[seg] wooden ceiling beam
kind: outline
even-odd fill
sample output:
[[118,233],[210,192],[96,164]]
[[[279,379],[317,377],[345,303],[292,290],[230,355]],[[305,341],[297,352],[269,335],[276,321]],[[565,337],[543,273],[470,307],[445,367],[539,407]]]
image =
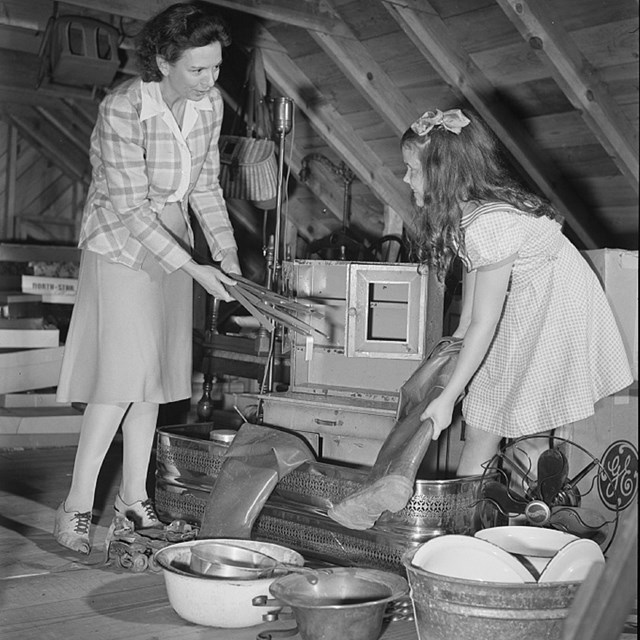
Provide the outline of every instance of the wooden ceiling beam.
[[35,109],[38,114],[58,131],[86,157],[88,162],[89,146],[89,140],[85,140],[78,137],[78,132],[73,130],[71,126],[67,123],[62,121],[58,116],[42,106],[36,106]]
[[14,231],[14,223],[16,207],[17,161],[17,132],[14,126],[9,125],[8,128],[6,144],[6,161],[4,187],[4,214],[0,219],[0,232],[3,238],[12,238]]
[[[344,24],[330,4],[325,0],[205,0],[213,5],[252,15],[267,20],[271,20],[310,30],[345,36]],[[174,0],[65,0],[66,4],[109,13],[139,20],[146,20],[174,3]]]
[[0,84],[0,104],[9,104],[34,106],[38,105],[55,108],[61,104],[59,97],[54,97],[50,95],[46,95],[34,89],[28,89]]
[[77,101],[71,98],[61,100],[76,118],[74,122],[81,128],[91,134],[96,122],[98,113],[98,103],[89,104],[83,101]]
[[94,11],[99,11],[127,18],[145,21],[166,8],[175,3],[175,0],[65,0],[65,4],[75,6]]
[[580,51],[569,33],[562,26],[553,9],[546,0],[496,0],[506,15],[542,61],[547,65],[554,79],[572,104],[580,113],[591,130],[621,171],[627,177],[637,194],[639,190],[639,168],[638,137],[633,126],[611,97],[605,85],[601,82],[597,72]]
[[[609,239],[608,234],[574,191],[569,187],[550,157],[542,151],[500,99],[495,89],[459,43],[452,37],[447,26],[427,0],[421,0],[421,12],[413,10],[411,0],[381,0],[383,5],[422,54],[453,91],[468,101],[487,123],[509,152],[525,176],[549,199],[563,217],[585,249],[592,249],[607,245]],[[438,105],[425,105],[427,109]]]
[[348,38],[328,34],[316,31],[310,31],[310,35],[321,47],[327,55],[338,67],[368,102],[391,127],[396,134],[402,134],[407,128],[420,114],[418,108],[409,100],[404,97],[402,93],[371,55],[367,49],[353,34]]
[[[320,93],[314,86],[312,81],[303,73],[287,54],[271,49],[264,49],[263,54],[267,76],[274,86],[286,96],[292,99],[327,143],[382,203],[388,205],[399,212],[409,229],[413,228],[412,214],[413,210],[408,189],[362,140],[340,114]],[[268,30],[260,26],[261,38],[269,38]]]

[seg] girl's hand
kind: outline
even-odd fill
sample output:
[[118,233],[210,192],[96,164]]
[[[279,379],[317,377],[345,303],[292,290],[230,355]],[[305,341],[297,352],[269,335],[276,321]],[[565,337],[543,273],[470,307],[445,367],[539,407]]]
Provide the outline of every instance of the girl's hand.
[[432,439],[437,440],[441,432],[445,429],[449,427],[452,421],[455,404],[450,402],[444,398],[438,397],[430,403],[420,416],[420,420],[424,422],[431,418],[433,425],[433,434]]
[[235,286],[236,281],[223,273],[218,269],[211,266],[198,264],[192,261],[186,264],[183,269],[211,295],[227,303],[235,299],[228,293],[225,287]]

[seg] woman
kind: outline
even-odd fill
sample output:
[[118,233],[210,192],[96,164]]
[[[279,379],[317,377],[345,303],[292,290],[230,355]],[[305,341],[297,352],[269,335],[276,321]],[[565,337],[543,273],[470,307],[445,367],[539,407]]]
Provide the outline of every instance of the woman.
[[495,454],[501,439],[545,432],[593,415],[595,402],[631,384],[632,376],[616,322],[597,277],[581,255],[562,233],[551,205],[513,180],[502,162],[498,141],[479,117],[471,111],[457,109],[448,111],[428,111],[412,125],[402,138],[402,155],[407,168],[404,180],[411,188],[417,208],[418,242],[424,263],[444,276],[455,256],[460,256],[465,266],[461,320],[453,336],[464,340],[456,366],[441,394],[429,404],[419,418],[434,421],[434,440],[451,423],[454,407],[462,395],[466,438],[458,469],[459,476],[483,473],[483,464]]
[[[225,273],[240,274],[237,248],[218,181],[219,159],[217,146],[223,113],[222,97],[215,86],[222,60],[222,49],[231,42],[225,25],[203,5],[174,4],[145,24],[136,42],[142,75],[118,86],[101,103],[91,142],[92,180],[83,215],[79,245],[83,249],[77,297],[67,340],[57,395],[58,402],[87,402],[69,492],[55,514],[54,537],[65,547],[86,554],[90,552],[89,530],[97,477],[107,451],[120,425],[123,437],[123,470],[114,510],[143,528],[160,524],[145,488],[159,405],[191,397],[192,281],[198,282],[209,294],[226,301],[232,299],[224,288],[235,283]],[[195,263],[190,254],[194,236],[189,223],[188,204],[197,218],[215,259],[225,274],[212,267]]]

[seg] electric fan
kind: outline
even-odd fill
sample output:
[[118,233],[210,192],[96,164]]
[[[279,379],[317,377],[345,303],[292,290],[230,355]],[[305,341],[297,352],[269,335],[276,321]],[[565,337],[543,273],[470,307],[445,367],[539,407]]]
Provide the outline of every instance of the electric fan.
[[[492,514],[493,522],[482,523],[484,527],[494,525],[496,515],[507,519],[511,522],[555,529],[593,540],[606,550],[610,544],[617,528],[618,516],[617,509],[612,517],[607,518],[598,510],[581,506],[582,498],[593,489],[599,474],[607,476],[607,472],[597,459],[583,447],[567,439],[548,436],[527,436],[505,443],[486,465],[481,480],[478,494],[481,501],[495,508],[483,511]],[[575,476],[570,476],[567,455],[562,451],[570,447],[578,448],[586,457],[587,463]],[[549,441],[549,448],[542,451],[535,466],[527,449],[536,439]]]

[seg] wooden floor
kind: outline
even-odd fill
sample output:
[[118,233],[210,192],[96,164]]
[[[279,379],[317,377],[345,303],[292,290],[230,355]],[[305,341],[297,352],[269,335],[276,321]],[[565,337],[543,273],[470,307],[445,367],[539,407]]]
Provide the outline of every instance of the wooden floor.
[[[119,470],[120,448],[117,441],[110,451],[99,480],[94,522],[94,549],[89,557],[79,557],[56,544],[51,535],[55,509],[64,496],[69,484],[74,452],[74,448],[62,448],[0,451],[0,637],[4,640],[117,640],[121,639],[170,640],[255,640],[258,633],[267,629],[285,629],[293,626],[292,621],[269,623],[256,627],[229,630],[198,626],[182,620],[172,609],[167,598],[162,574],[151,573],[135,574],[104,563],[103,544],[111,516]],[[380,640],[417,640],[415,625],[410,621],[398,621],[388,624]],[[636,639],[635,614],[629,621],[620,640]]]
[[[292,621],[271,622],[260,626],[240,629],[217,629],[195,625],[182,620],[172,609],[167,598],[162,574],[150,573],[136,574],[104,564],[103,544],[111,518],[118,477],[120,451],[117,442],[111,449],[99,481],[96,505],[93,550],[89,557],[81,557],[60,547],[51,536],[55,510],[68,489],[74,454],[73,448],[0,451],[0,639],[5,640],[137,640],[255,640],[258,633],[268,629],[286,629],[295,626]],[[387,625],[381,640],[417,640],[414,622],[398,621]]]

